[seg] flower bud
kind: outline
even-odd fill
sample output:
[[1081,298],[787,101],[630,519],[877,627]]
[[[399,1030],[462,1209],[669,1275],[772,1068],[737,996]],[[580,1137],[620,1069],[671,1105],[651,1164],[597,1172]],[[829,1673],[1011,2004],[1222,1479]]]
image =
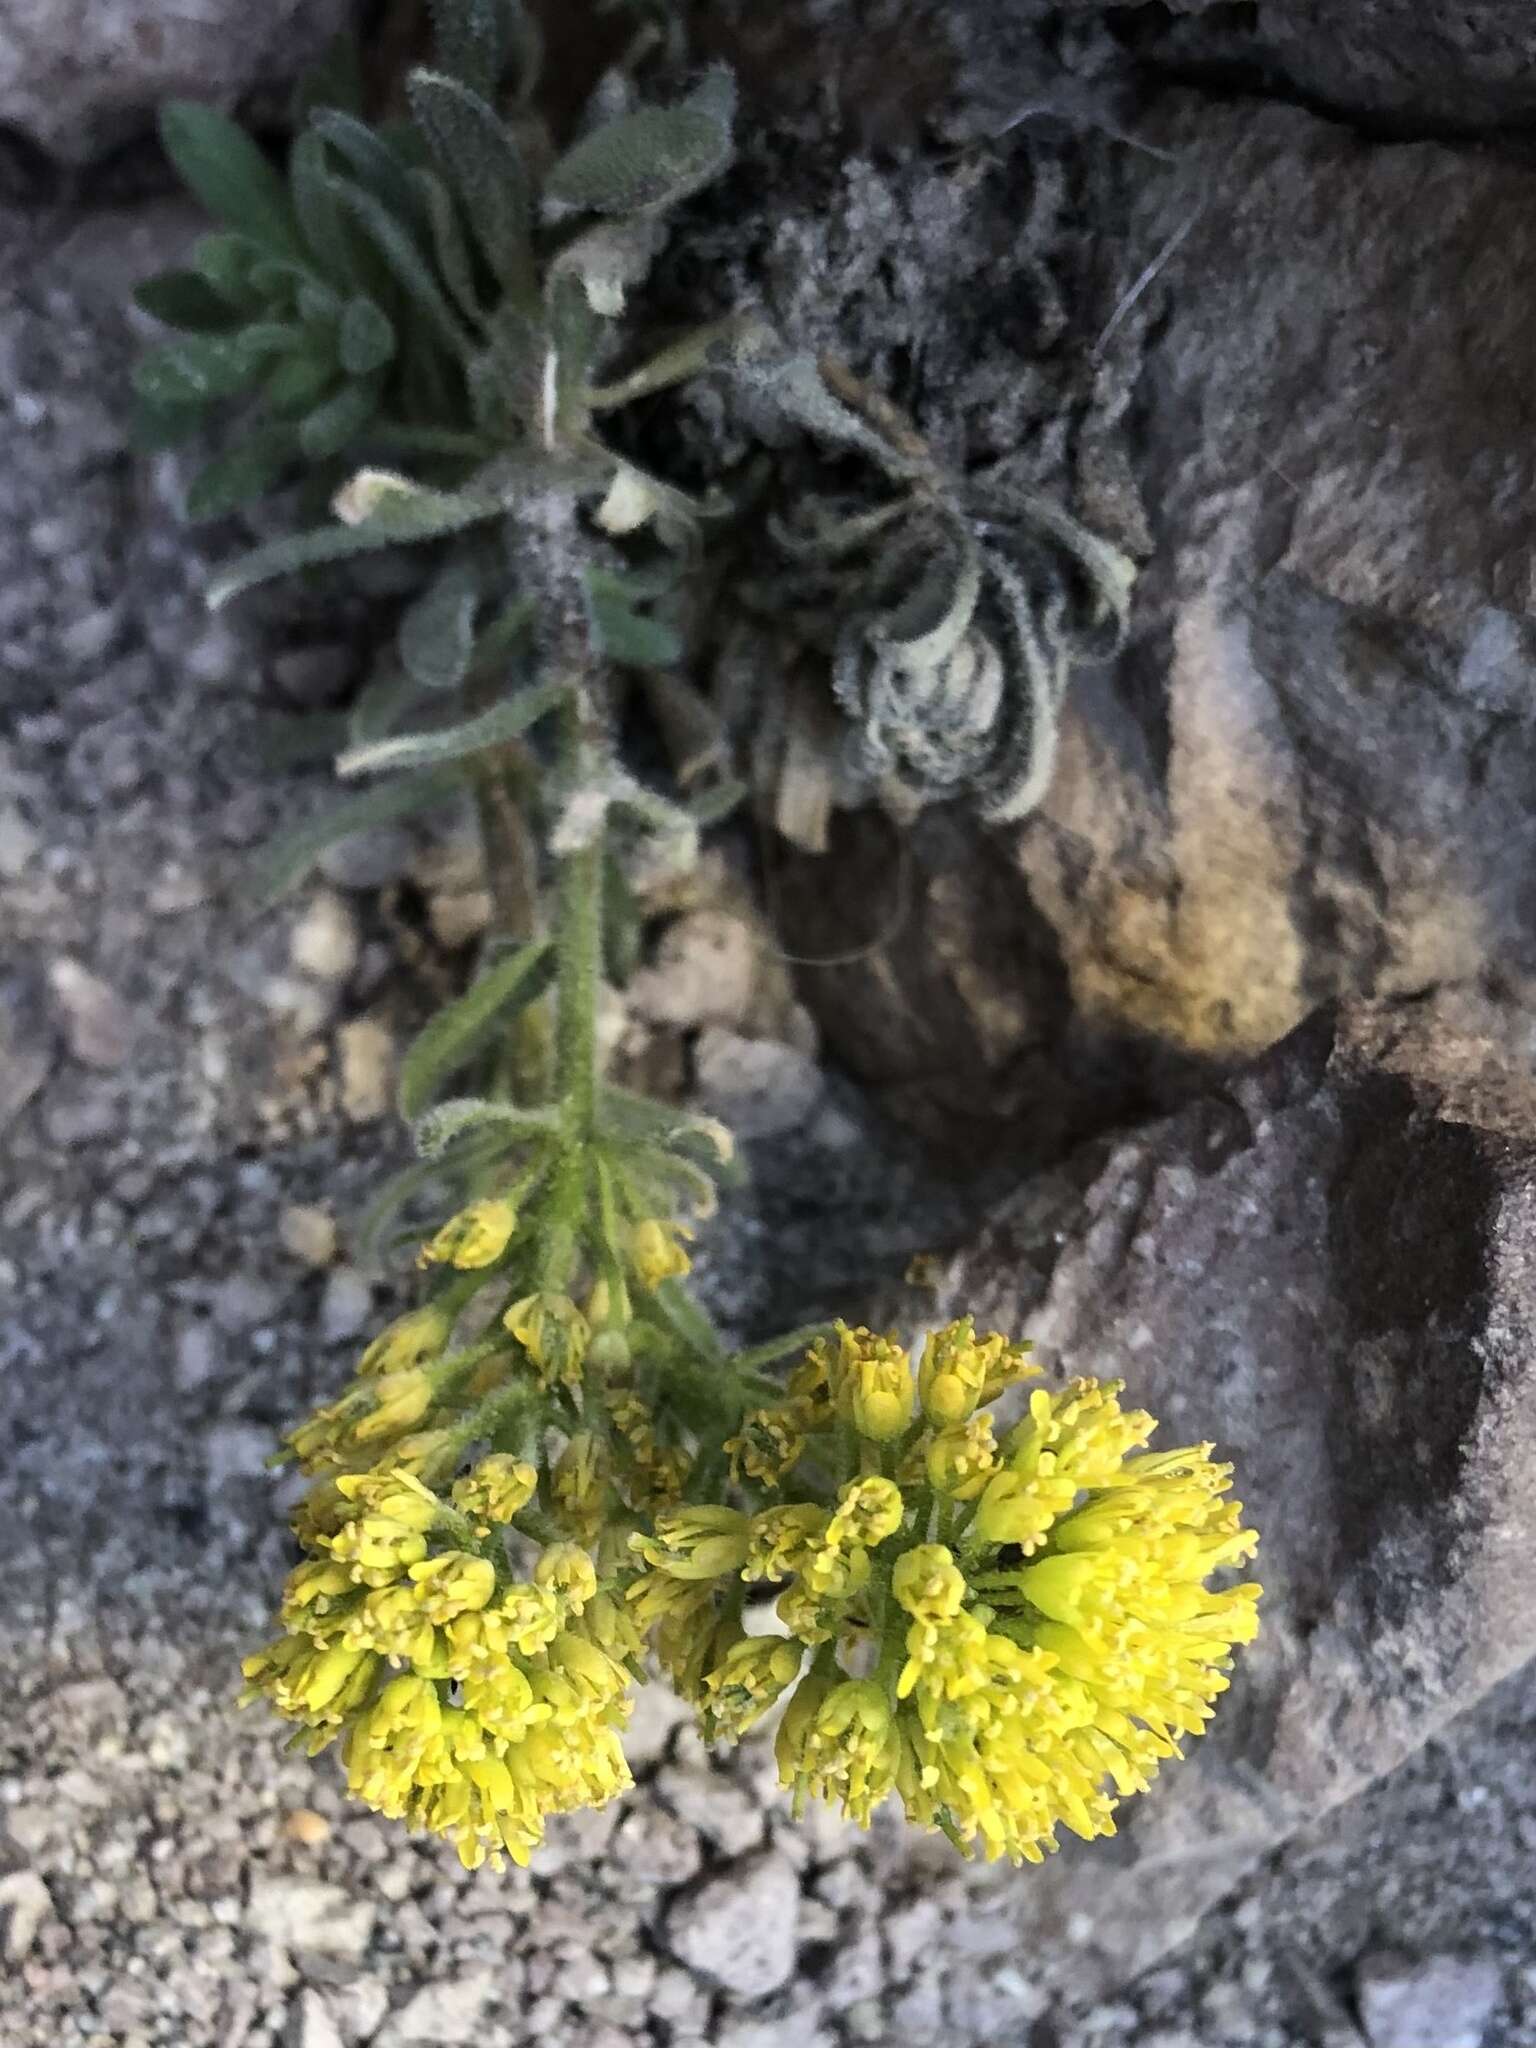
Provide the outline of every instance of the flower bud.
[[517,1214],[511,1202],[503,1198],[488,1198],[476,1201],[447,1221],[421,1250],[419,1264],[445,1263],[461,1269],[479,1269],[495,1264],[510,1243],[517,1227]]

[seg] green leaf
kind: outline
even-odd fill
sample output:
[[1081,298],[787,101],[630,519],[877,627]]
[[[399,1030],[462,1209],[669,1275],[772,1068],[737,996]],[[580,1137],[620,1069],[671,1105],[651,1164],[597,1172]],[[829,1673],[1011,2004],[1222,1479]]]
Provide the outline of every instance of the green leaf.
[[276,488],[297,452],[293,432],[282,425],[255,430],[204,467],[188,488],[185,507],[187,518],[195,523],[221,518]]
[[731,96],[717,81],[730,74],[719,74],[674,109],[644,108],[603,125],[578,141],[555,165],[544,183],[545,200],[561,210],[624,213],[667,207],[708,183],[723,170],[731,155]]
[[286,418],[296,418],[312,410],[324,397],[336,381],[337,371],[334,358],[316,352],[302,351],[284,357],[273,368],[264,385],[264,397],[273,411]]
[[343,157],[357,180],[383,207],[406,223],[416,224],[418,207],[406,166],[381,135],[359,120],[335,110],[322,110],[313,117],[313,129]]
[[393,770],[433,767],[464,759],[521,735],[556,706],[567,693],[567,685],[558,682],[528,688],[475,717],[435,731],[382,739],[350,750],[336,761],[337,773],[344,777]]
[[370,193],[340,177],[334,182],[341,203],[349,209],[384,259],[396,280],[421,310],[439,339],[453,352],[466,355],[474,350],[474,337],[444,297],[431,268],[407,228]]
[[289,157],[289,179],[294,207],[304,241],[327,276],[339,281],[352,281],[354,265],[349,227],[333,186],[324,139],[312,128],[296,138]]
[[347,383],[330,399],[306,415],[299,427],[299,440],[304,454],[312,461],[319,462],[339,454],[364,431],[378,411],[379,389],[374,381]]
[[261,296],[251,285],[251,271],[261,254],[260,246],[246,236],[236,233],[216,233],[201,237],[192,250],[192,263],[196,273],[205,279],[213,290],[238,310],[248,315],[261,308]]
[[344,734],[330,753],[334,757],[353,745],[383,737],[392,732],[406,710],[420,701],[421,691],[414,679],[389,663],[381,661],[359,693],[346,720]]
[[669,667],[681,660],[681,640],[672,628],[634,609],[631,595],[622,579],[605,571],[588,570],[585,580],[591,629],[599,651],[614,661],[637,667]]
[[339,524],[284,536],[228,564],[210,586],[206,602],[214,610],[257,584],[306,568],[346,560],[393,545],[428,541],[498,515],[503,508],[496,498],[405,487],[398,496],[355,524]]
[[495,96],[506,63],[513,25],[522,10],[515,0],[431,0],[435,51],[443,71],[489,100]]
[[294,212],[283,182],[251,139],[234,123],[212,109],[194,101],[177,100],[163,107],[159,125],[163,145],[184,181],[214,217],[271,250],[294,257],[302,255]]
[[537,285],[531,235],[532,197],[530,180],[514,138],[491,106],[455,79],[420,69],[410,75],[407,88],[412,109],[432,149],[462,201],[465,214],[495,277],[519,301],[530,305],[536,297]]
[[475,651],[474,621],[479,599],[478,580],[470,563],[451,560],[402,618],[398,639],[400,656],[406,670],[422,688],[438,691],[456,688],[466,677]]
[[144,280],[132,294],[139,307],[166,326],[193,333],[222,333],[240,325],[240,313],[195,270],[171,270]]
[[188,407],[239,394],[255,381],[269,348],[252,344],[252,329],[246,329],[235,335],[193,335],[149,353],[136,365],[133,380],[136,393],[155,406]]
[[439,270],[460,313],[474,326],[481,325],[485,316],[476,282],[472,255],[464,227],[448,187],[435,172],[423,169],[411,173],[422,194],[431,227],[433,248]]
[[461,786],[457,776],[440,772],[406,777],[347,797],[275,838],[258,858],[249,890],[258,908],[267,908],[302,882],[330,846],[364,829],[393,823],[436,805]]
[[134,447],[146,453],[155,453],[183,446],[198,432],[204,421],[205,409],[200,403],[182,404],[149,400],[135,393],[131,418],[130,435]]
[[417,1037],[402,1059],[399,1076],[398,1106],[401,1116],[410,1122],[420,1116],[444,1082],[475,1058],[502,1022],[505,1012],[537,992],[551,956],[551,942],[544,940],[520,948],[493,962],[461,997],[438,1013]]
[[465,1097],[446,1102],[418,1117],[412,1129],[417,1152],[425,1159],[435,1159],[464,1135],[492,1127],[515,1139],[536,1139],[555,1135],[558,1129],[558,1112],[553,1108],[524,1109],[507,1102],[485,1098]]
[[366,376],[388,364],[394,356],[397,344],[393,327],[383,311],[369,299],[359,296],[349,301],[343,314],[339,330],[339,351],[342,364],[349,374],[356,377]]
[[604,859],[602,905],[603,953],[607,977],[615,986],[623,988],[639,965],[643,948],[643,918],[622,863],[610,852]]

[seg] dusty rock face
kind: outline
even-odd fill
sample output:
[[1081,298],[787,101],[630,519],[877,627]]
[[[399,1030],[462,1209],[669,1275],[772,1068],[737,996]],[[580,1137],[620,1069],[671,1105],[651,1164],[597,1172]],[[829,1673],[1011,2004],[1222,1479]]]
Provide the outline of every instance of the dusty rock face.
[[[1211,1733],[1129,1816],[1117,1852],[1061,1855],[1031,1880],[1031,1924],[1042,1937],[1074,1928],[1071,1942],[1041,1939],[1048,1970],[1121,1976],[1173,1943],[1254,1858],[1391,1767],[1536,1649],[1536,1613],[1521,1560],[1536,1463],[1530,1380],[1536,1349],[1536,1151],[1435,1112],[1433,1083],[1372,1070],[1324,1020],[1299,1033],[1227,1088],[1029,1183],[945,1277],[934,1318],[969,1309],[994,1327],[1030,1329],[1051,1377],[1085,1371],[1118,1378],[1162,1420],[1160,1443],[1212,1437],[1235,1460],[1251,1517],[1261,1531],[1265,1627]],[[1462,1049],[1445,1033],[1420,1051],[1455,1068]]]
[[50,0],[6,0],[0,11],[0,123],[12,126],[58,159],[82,163],[148,124],[159,101],[182,94],[209,99],[235,99],[259,85],[286,79],[339,28],[349,12],[347,0],[277,0],[254,8],[225,0],[198,0],[192,6],[169,9],[150,0],[82,0],[68,9],[68,33],[61,33],[61,10]]
[[[1138,161],[1125,187],[1131,226],[1091,324],[1101,333],[1150,265],[1162,267],[1105,345],[1105,378],[1119,361],[1138,408],[1132,467],[1152,538],[1130,645],[1111,672],[1079,673],[1070,694],[1056,779],[1041,810],[1008,847],[951,823],[914,840],[907,931],[835,973],[808,973],[805,990],[837,1045],[880,1081],[907,1058],[906,1093],[920,1116],[965,1095],[979,1117],[1003,1108],[1032,1063],[1069,1064],[1085,1036],[1194,1060],[1240,1060],[1276,1041],[1329,997],[1391,997],[1525,971],[1536,952],[1536,905],[1528,880],[1536,847],[1536,648],[1529,633],[1534,464],[1520,427],[1532,293],[1519,286],[1532,215],[1529,170],[1436,144],[1382,148],[1289,107],[1176,102],[1145,134],[1175,154],[1166,168]],[[879,821],[856,821],[845,853],[787,891],[792,937],[803,952],[855,943],[872,927],[867,870],[892,867]],[[907,1048],[917,1025],[888,995],[914,949],[944,983],[943,1003],[917,983],[930,1092]],[[1020,883],[999,882],[999,863],[1012,858]]]

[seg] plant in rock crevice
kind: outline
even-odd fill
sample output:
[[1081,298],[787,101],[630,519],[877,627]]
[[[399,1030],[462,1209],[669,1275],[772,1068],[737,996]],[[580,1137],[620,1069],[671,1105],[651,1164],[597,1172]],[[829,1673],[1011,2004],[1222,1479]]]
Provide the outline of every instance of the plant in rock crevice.
[[[511,0],[440,0],[436,60],[406,80],[407,117],[376,127],[317,92],[281,177],[232,126],[197,109],[171,110],[167,146],[222,227],[143,301],[183,333],[147,360],[140,386],[156,432],[178,435],[227,402],[240,414],[235,439],[194,494],[206,512],[305,474],[336,483],[330,522],[281,535],[228,567],[211,594],[220,604],[269,579],[409,547],[424,577],[351,721],[337,771],[369,786],[276,853],[270,886],[301,879],[331,834],[470,791],[478,806],[498,918],[476,981],[429,1024],[403,1062],[400,1099],[422,1157],[382,1206],[439,1193],[420,1251],[421,1301],[372,1340],[345,1390],[289,1434],[287,1453],[313,1481],[293,1525],[306,1556],[287,1581],[276,1639],[246,1662],[246,1679],[314,1751],[339,1742],[352,1792],[384,1812],[449,1837],[467,1864],[532,1854],[549,1814],[605,1801],[629,1782],[621,1740],[632,1684],[653,1654],[722,1742],[787,1700],[777,1740],[785,1785],[866,1819],[886,1793],[965,1850],[1037,1859],[1062,1826],[1092,1836],[1210,1714],[1235,1646],[1252,1636],[1254,1587],[1208,1588],[1253,1549],[1209,1446],[1145,1454],[1151,1423],[1094,1380],[1031,1395],[1026,1418],[1002,1438],[982,1404],[1031,1374],[1024,1348],[958,1323],[932,1337],[917,1371],[895,1340],[813,1326],[733,1352],[688,1289],[689,1245],[732,1150],[721,1126],[611,1086],[597,1056],[598,989],[634,952],[629,887],[637,862],[684,861],[731,789],[717,783],[682,803],[635,780],[615,743],[621,677],[679,663],[674,603],[718,507],[638,465],[604,430],[624,406],[715,369],[745,380],[789,419],[872,460],[893,495],[861,510],[810,500],[772,538],[806,607],[846,609],[828,652],[862,775],[929,794],[966,786],[991,814],[1009,815],[1037,788],[1068,652],[1064,576],[1093,620],[1112,624],[1125,590],[1118,558],[1042,503],[1022,508],[1056,567],[1034,583],[877,399],[741,317],[683,333],[624,370],[628,317],[674,208],[728,161],[734,92],[719,68],[667,105],[643,104],[627,71],[604,80],[570,145],[558,152],[532,109],[531,41]],[[754,1586],[778,1590],[771,1635],[748,1626]]]

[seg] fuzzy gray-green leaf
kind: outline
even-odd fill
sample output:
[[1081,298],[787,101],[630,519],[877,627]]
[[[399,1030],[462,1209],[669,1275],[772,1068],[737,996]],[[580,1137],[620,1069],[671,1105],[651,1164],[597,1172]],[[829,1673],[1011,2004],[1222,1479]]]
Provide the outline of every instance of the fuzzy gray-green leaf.
[[417,1153],[425,1159],[437,1158],[459,1138],[477,1131],[496,1129],[513,1138],[539,1138],[553,1135],[558,1127],[554,1109],[523,1109],[507,1102],[483,1098],[468,1097],[452,1099],[420,1115],[412,1130]]
[[185,509],[188,518],[195,522],[220,518],[269,492],[278,484],[297,451],[292,429],[276,425],[247,433],[242,439],[204,467],[187,489]]
[[566,693],[566,685],[557,682],[526,689],[475,717],[432,732],[402,735],[355,747],[338,759],[337,772],[344,777],[392,770],[434,767],[474,756],[523,733],[554,708]]
[[401,661],[412,678],[424,689],[440,691],[458,687],[468,672],[475,647],[474,624],[479,595],[477,578],[468,562],[449,562],[420,598],[405,613],[397,636]]
[[498,281],[520,301],[532,301],[536,288],[531,232],[531,185],[519,149],[508,128],[486,101],[453,78],[420,69],[411,75],[407,87],[412,109],[434,153],[463,202],[465,214]]
[[731,155],[730,111],[727,94],[713,83],[674,108],[644,108],[603,125],[579,140],[556,164],[545,181],[545,199],[559,210],[625,213],[669,206],[710,181],[723,170]]
[[347,302],[338,331],[338,348],[342,365],[349,375],[362,377],[382,368],[392,360],[396,349],[396,336],[392,325],[381,309],[368,298],[359,296]]
[[456,353],[467,354],[475,347],[473,337],[446,299],[429,264],[408,229],[372,193],[339,177],[335,182],[339,198],[359,222],[399,282],[445,344]]
[[488,100],[494,97],[507,59],[509,42],[522,11],[516,0],[432,0],[435,51],[442,70]]
[[255,585],[306,568],[342,561],[387,547],[433,539],[496,516],[502,508],[496,500],[471,494],[409,489],[355,525],[340,524],[284,536],[228,564],[209,587],[207,602],[214,610]]
[[299,426],[300,444],[308,460],[319,462],[339,454],[364,431],[378,410],[379,394],[377,383],[372,381],[354,381],[346,384],[332,397],[307,414]]
[[144,280],[134,291],[135,302],[146,312],[165,325],[189,333],[223,333],[240,325],[240,315],[197,271],[172,270]]
[[165,149],[184,181],[214,217],[272,250],[295,258],[303,255],[293,209],[283,182],[251,139],[235,123],[208,107],[193,101],[172,101],[161,111],[160,132]]
[[550,942],[543,941],[520,948],[493,963],[461,997],[434,1016],[408,1049],[401,1062],[398,1097],[400,1115],[409,1121],[419,1116],[445,1082],[478,1055],[513,1004],[527,999],[550,957]]

